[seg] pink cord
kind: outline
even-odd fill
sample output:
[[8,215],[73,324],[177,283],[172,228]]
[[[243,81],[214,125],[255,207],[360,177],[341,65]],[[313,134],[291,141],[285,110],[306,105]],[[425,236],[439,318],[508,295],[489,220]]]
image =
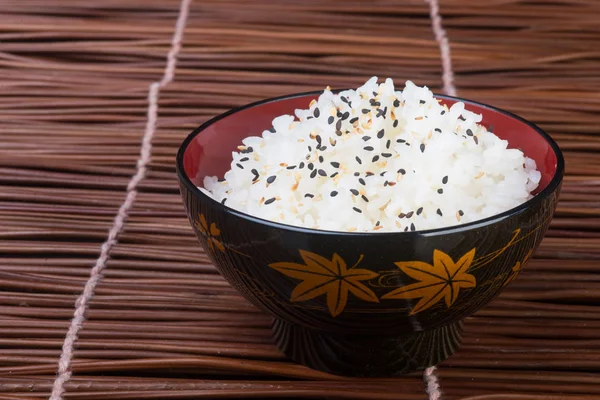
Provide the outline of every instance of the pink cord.
[[424,371],[423,378],[427,386],[426,391],[429,397],[427,398],[430,400],[441,400],[442,393],[441,391],[436,372],[437,368],[434,366],[428,368]]
[[[443,90],[445,94],[452,96],[457,96],[457,91],[454,82],[454,75],[451,58],[449,40],[446,32],[442,24],[442,19],[439,7],[439,0],[424,0],[429,5],[432,28],[440,49],[442,65],[442,74]],[[442,394],[440,386],[436,372],[437,368],[433,366],[426,369],[423,374],[423,378],[426,384],[426,391],[428,395],[428,400],[441,400]]]
[[191,0],[182,0],[170,50],[167,57],[167,64],[162,79],[158,82],[152,83],[149,88],[148,99],[147,121],[141,147],[140,156],[137,162],[136,172],[132,177],[127,186],[127,192],[125,200],[120,207],[109,232],[107,240],[102,244],[100,255],[90,273],[90,277],[86,283],[83,291],[75,303],[75,312],[63,344],[62,351],[58,366],[58,375],[54,382],[50,400],[62,400],[66,384],[71,378],[71,364],[74,350],[74,346],[86,317],[87,310],[96,288],[101,279],[112,249],[116,245],[118,237],[124,226],[129,212],[133,205],[138,194],[137,187],[144,178],[151,158],[152,140],[156,128],[158,109],[158,102],[160,90],[173,80],[177,61],[177,57],[181,49],[181,43],[189,12]]
[[442,67],[442,75],[443,89],[446,95],[457,96],[457,91],[454,85],[454,75],[451,58],[449,41],[445,30],[442,25],[442,19],[439,8],[439,0],[425,0],[425,2],[429,4],[430,12],[430,16],[432,23],[432,29],[439,46],[441,55]]

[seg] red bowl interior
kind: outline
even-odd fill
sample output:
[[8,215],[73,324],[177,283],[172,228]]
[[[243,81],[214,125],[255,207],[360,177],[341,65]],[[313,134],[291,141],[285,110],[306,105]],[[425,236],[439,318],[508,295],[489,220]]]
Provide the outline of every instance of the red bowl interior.
[[[249,136],[260,136],[263,131],[270,128],[272,120],[279,115],[288,114],[292,115],[297,108],[307,108],[310,101],[319,94],[309,94],[264,103],[236,111],[211,123],[199,132],[184,151],[183,166],[186,174],[195,185],[201,185],[205,176],[217,176],[221,178],[230,167],[232,157],[231,153],[237,149],[243,139]],[[543,190],[551,181],[557,170],[557,157],[549,141],[531,125],[504,112],[479,104],[465,101],[467,109],[483,115],[482,124],[493,131],[497,136],[508,141],[509,147],[521,149],[527,157],[534,159],[541,174],[541,180],[536,192]],[[449,106],[458,100],[442,98],[442,102]]]

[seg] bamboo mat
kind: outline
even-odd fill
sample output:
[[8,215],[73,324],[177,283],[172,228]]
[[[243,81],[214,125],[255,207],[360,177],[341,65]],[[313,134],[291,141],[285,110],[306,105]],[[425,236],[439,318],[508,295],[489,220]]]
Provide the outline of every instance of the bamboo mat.
[[[232,107],[267,97],[302,91],[356,86],[372,75],[412,80],[440,92],[442,73],[439,48],[431,29],[428,4],[420,0],[317,0],[287,1],[197,0],[192,3],[174,81],[162,89],[149,169],[93,299],[74,352],[72,379],[65,385],[67,399],[327,398],[332,399],[427,399],[421,373],[390,379],[345,379],[306,369],[283,358],[270,339],[269,318],[238,296],[215,270],[201,250],[184,215],[174,171],[174,152],[187,133],[206,119]],[[179,11],[179,0],[2,0],[0,10],[0,400],[49,398],[61,350],[77,299],[87,281],[134,174],[147,119],[149,85],[161,79]],[[443,23],[449,38],[458,95],[511,110],[541,125],[556,138],[566,155],[567,171],[561,201],[550,232],[526,270],[494,302],[467,320],[462,350],[438,367],[437,373],[444,399],[498,400],[517,399],[600,399],[600,56],[600,3],[596,0],[441,0]]]

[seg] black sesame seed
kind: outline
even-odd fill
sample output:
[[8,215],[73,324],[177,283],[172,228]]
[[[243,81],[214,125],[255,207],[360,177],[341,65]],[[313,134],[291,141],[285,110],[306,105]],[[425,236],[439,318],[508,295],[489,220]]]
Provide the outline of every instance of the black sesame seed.
[[385,120],[385,115],[387,111],[387,108],[384,109],[383,110],[381,109],[377,109],[377,112],[376,117],[378,118],[383,116]]
[[299,167],[298,165],[299,169],[303,169],[305,165],[305,164],[304,162],[300,162]]
[[314,195],[310,193],[307,193],[303,196],[306,198],[313,198],[314,196]]
[[399,107],[400,105],[400,101],[397,99],[395,99],[393,103],[394,108],[395,107]]
[[448,182],[448,176],[444,176],[442,179],[442,183],[445,184],[449,183]]
[[402,219],[402,218],[406,217],[406,214],[404,213],[400,213],[398,216],[398,218]]
[[354,175],[356,177],[360,176],[360,173],[359,172],[355,172]]
[[381,153],[381,156],[387,158],[393,157],[392,156],[392,154],[390,153]]
[[369,136],[363,136],[362,139],[363,141],[367,141],[371,139],[371,137]]
[[480,144],[479,143],[478,138],[477,136],[473,136],[473,139],[476,145]]
[[413,216],[414,212],[415,211],[410,211],[410,212],[406,214],[406,218],[411,218]]
[[360,182],[362,185],[366,185],[366,183],[363,178],[359,178],[358,182],[359,180],[359,184]]
[[310,116],[306,117],[306,120],[310,120],[313,119],[313,116]]
[[420,146],[420,149],[422,153],[425,151],[425,146],[426,148],[425,144],[422,143]]
[[318,158],[320,163],[323,163],[324,161],[324,157],[321,155],[320,154],[319,158]]
[[402,168],[401,168],[396,172],[401,174],[404,175],[406,174],[406,170]]
[[372,151],[375,149],[371,146],[367,146],[363,148],[364,150],[368,151]]
[[377,221],[375,225],[376,226],[380,226],[380,221]]
[[312,171],[310,175],[310,178],[315,178],[317,174],[317,170],[316,169]]
[[332,124],[334,122],[335,118],[334,116],[330,116],[328,119],[328,124]]
[[459,216],[463,216],[464,214],[465,213],[461,210],[458,210],[458,212]]
[[443,216],[442,211],[438,208],[436,211],[436,212],[439,216]]
[[276,198],[274,197],[272,198],[271,198],[265,201],[264,204],[267,205],[268,205],[276,201]]
[[359,118],[357,117],[355,117],[351,119],[348,121],[352,124],[353,124],[359,120]]
[[406,142],[405,145],[406,146],[410,147],[412,145],[408,142]]
[[325,151],[327,148],[327,146],[321,146],[320,149],[320,151]]
[[407,232],[409,228],[408,226],[404,228],[404,232]]
[[355,158],[358,163],[361,164],[362,164],[362,160],[357,156]]
[[443,189],[441,188],[440,187],[437,191],[438,194],[443,194]]
[[466,132],[468,136],[473,136],[473,131],[471,129],[467,129]]
[[440,114],[443,115],[446,113],[445,109],[444,111],[443,109]]
[[243,165],[239,163],[236,163],[236,166],[241,169],[244,169]]
[[330,194],[331,197],[333,197],[337,196],[338,192],[334,190],[334,192],[333,190]]
[[359,191],[355,189],[350,189],[350,192],[354,195],[356,196],[359,195]]
[[365,202],[369,202],[369,200],[365,195],[361,195],[361,197]]
[[380,177],[381,175],[382,177],[388,172],[386,171],[382,171],[384,172],[380,173]]
[[373,97],[374,95],[375,97],[379,95],[378,94],[376,91],[371,92],[373,93]]
[[346,97],[342,96],[341,95],[340,99],[342,102],[347,103],[348,101],[348,99]]
[[385,130],[383,129],[381,129],[381,130],[377,132],[377,136],[379,139],[383,138],[384,134],[385,134]]
[[334,172],[331,176],[330,174],[330,178],[333,178],[339,174],[339,172]]
[[386,148],[389,149],[391,145],[391,140],[388,140],[386,143]]
[[416,229],[415,225],[413,224],[415,223],[411,223],[410,227],[411,231],[415,231]]
[[238,161],[243,162],[250,160],[249,159],[248,157],[244,157]]
[[341,119],[342,121],[348,119],[350,117],[350,113],[348,112],[344,112],[342,116],[341,115]]
[[387,181],[385,181],[383,186],[385,187],[388,186],[389,182]]
[[459,120],[464,121],[466,120],[462,115],[458,117]]
[[395,128],[398,126],[399,122],[400,121],[396,119],[395,121],[394,119],[393,126]]
[[259,174],[257,170],[256,169],[252,169],[251,172],[253,175],[258,176]]
[[342,134],[341,130],[336,130],[335,134],[338,136],[342,136]]
[[315,140],[316,138],[317,143],[320,145],[322,142],[322,137],[321,139],[320,135],[316,135]]
[[321,144],[317,144],[316,149],[317,151],[321,150]]
[[309,168],[307,169],[313,170],[314,166],[314,164],[312,163],[308,163],[307,167]]
[[269,130],[269,132],[274,133],[276,132],[275,128],[273,127],[272,126]]
[[434,131],[440,133],[442,132],[440,128],[435,128]]
[[277,176],[273,175],[269,177],[268,177],[266,181],[267,181],[268,185],[269,184],[273,183],[276,179],[276,177]]
[[326,170],[325,172],[323,169],[319,169],[318,172],[319,175],[322,176],[327,176]]
[[330,163],[334,168],[338,168],[340,167],[340,163],[338,162],[333,161],[335,162],[330,162]]
[[368,109],[362,109],[362,113],[365,114],[367,114],[371,111]]
[[354,208],[352,209],[358,213],[362,213],[362,210],[356,207],[352,207]]
[[380,157],[378,156],[380,155],[376,155],[372,158],[372,162],[374,163],[378,161]]
[[420,100],[419,102],[420,104],[424,104],[427,102],[424,100]]
[[342,112],[338,110],[336,113],[336,116],[339,118],[341,118],[343,114],[342,113]]
[[404,143],[407,141],[403,139],[397,139],[396,142],[399,143]]
[[312,152],[312,148],[310,145],[307,147],[309,152]]
[[223,198],[221,202],[221,204],[223,204],[224,205],[227,199],[228,198]]
[[315,110],[313,111],[313,115],[316,119],[317,118],[320,116],[320,112],[319,108],[315,108]]
[[292,170],[296,168],[296,166],[294,165],[292,165],[285,168],[288,170]]
[[341,130],[342,122],[342,120],[338,120],[335,127],[337,131],[338,130]]
[[[226,180],[224,178],[220,178],[216,181],[220,182],[224,182]],[[257,173],[258,175],[258,172]]]
[[420,215],[422,213],[423,209],[423,207],[419,207],[416,212],[416,215]]

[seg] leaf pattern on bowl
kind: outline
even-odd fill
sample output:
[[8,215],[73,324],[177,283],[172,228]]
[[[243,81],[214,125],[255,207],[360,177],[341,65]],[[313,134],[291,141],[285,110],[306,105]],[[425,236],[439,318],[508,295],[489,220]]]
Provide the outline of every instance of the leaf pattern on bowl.
[[218,250],[225,253],[225,248],[221,242],[220,239],[221,232],[214,222],[209,225],[204,215],[198,212],[198,220],[194,223],[199,232],[207,238],[207,243],[209,247],[213,252]]
[[522,269],[526,264],[531,256],[533,252],[533,249],[531,249],[522,261],[517,261],[513,267],[512,266],[512,271],[510,275],[506,281],[505,280],[504,286],[508,285],[511,282],[518,277]]
[[465,254],[455,263],[448,254],[436,249],[433,254],[433,265],[420,261],[399,262],[395,263],[404,273],[417,281],[417,282],[398,288],[384,295],[381,299],[420,299],[412,309],[410,315],[426,310],[437,303],[443,298],[448,308],[455,302],[459,295],[461,289],[472,288],[476,286],[476,278],[467,272],[473,261],[477,249],[474,248]]
[[349,292],[360,299],[369,302],[380,302],[373,291],[361,282],[378,277],[378,273],[365,269],[355,269],[362,259],[362,255],[354,266],[348,269],[346,263],[336,252],[331,260],[311,252],[298,250],[305,264],[290,262],[281,262],[269,264],[270,267],[285,275],[301,281],[292,292],[290,298],[290,302],[297,302],[306,301],[326,294],[327,307],[332,317],[338,316],[346,307]]

